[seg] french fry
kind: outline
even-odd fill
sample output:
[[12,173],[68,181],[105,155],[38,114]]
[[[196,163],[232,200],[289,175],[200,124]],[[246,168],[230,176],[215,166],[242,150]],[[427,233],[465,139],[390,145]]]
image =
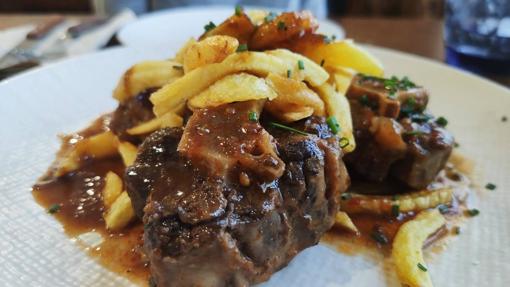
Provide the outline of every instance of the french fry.
[[185,52],[183,59],[184,72],[187,73],[196,68],[209,64],[222,62],[228,55],[235,53],[239,45],[238,39],[228,36],[218,35],[214,36],[208,37],[198,42],[196,42],[190,45]]
[[274,74],[270,74],[266,77],[266,81],[271,88],[275,91],[278,96],[271,101],[267,102],[265,106],[272,115],[281,120],[287,122],[297,121],[310,116],[310,115],[325,116],[325,110],[324,103],[319,96],[302,82],[292,79]]
[[[182,104],[192,97],[198,94],[217,81],[227,75],[244,71],[264,77],[270,73],[274,73],[282,76],[286,76],[288,70],[293,68],[287,65],[286,62],[274,56],[261,52],[243,52],[230,55],[223,62],[208,65],[200,67],[194,70],[173,82],[165,86],[151,95],[150,99],[154,106],[154,112],[158,117]],[[305,69],[303,73],[307,74],[304,79],[308,79],[308,83],[313,86],[320,86],[325,80],[324,76],[312,74],[312,69]],[[326,80],[328,75],[326,74]]]
[[119,142],[118,147],[118,151],[121,156],[122,159],[125,166],[129,166],[133,164],[136,158],[138,150],[136,146],[128,142]]
[[264,10],[250,10],[246,12],[247,15],[250,19],[253,24],[258,26],[259,25],[263,23],[265,18],[268,14],[268,12]]
[[119,230],[126,226],[133,220],[135,216],[134,211],[131,204],[131,200],[128,195],[126,191],[123,191],[116,199],[112,204],[109,210],[105,213],[104,217],[106,224],[107,229],[115,231]]
[[265,51],[269,54],[277,57],[282,60],[286,62],[291,69],[290,78],[295,79],[300,81],[304,81],[308,82],[312,86],[316,86],[320,85],[328,80],[329,74],[322,67],[306,57],[303,56],[285,49],[277,49],[275,50]]
[[194,38],[190,38],[179,50],[176,54],[173,60],[181,64],[183,64],[185,55],[187,50],[193,45],[197,42]]
[[120,102],[124,102],[131,97],[149,88],[153,88],[160,87],[175,80],[183,75],[183,71],[182,64],[174,61],[146,61],[134,65],[124,73],[113,93],[113,97]]
[[265,80],[249,74],[243,73],[239,73],[226,76],[215,83],[199,94],[193,97],[188,102],[189,109],[212,107],[228,103],[235,102],[252,100],[267,99],[272,100],[278,96],[275,91],[269,87]]
[[447,187],[435,190],[423,190],[401,195],[396,198],[392,196],[380,196],[372,195],[368,196],[360,194],[351,193],[350,199],[341,200],[341,209],[350,214],[363,213],[367,213],[379,215],[392,215],[394,206],[398,206],[399,212],[419,212],[426,209],[433,208],[441,204],[450,204],[453,199],[453,189],[448,187]]
[[360,232],[359,231],[352,221],[348,214],[342,211],[339,211],[335,216],[335,226],[337,226],[348,230],[354,233],[358,234]]
[[105,181],[102,193],[103,202],[106,209],[109,209],[113,203],[120,195],[122,193],[123,185],[122,179],[115,173],[111,171],[110,171],[106,174],[105,179]]
[[340,95],[345,95],[351,83],[352,79],[355,75],[356,71],[352,69],[343,67],[332,67],[328,66],[327,69],[332,77],[333,82],[335,83],[335,87],[338,93],[342,94]]
[[303,54],[317,63],[321,63],[323,60],[325,65],[338,66],[351,68],[361,73],[376,76],[383,76],[384,70],[380,61],[364,49],[357,45],[350,39],[344,40],[327,44],[323,43],[312,45],[302,51]]
[[165,127],[181,127],[183,124],[183,118],[180,116],[172,112],[170,112],[161,116],[140,124],[134,127],[127,130],[127,133],[131,135],[141,135],[150,133],[160,128]]
[[77,169],[81,166],[81,161],[83,157],[102,158],[113,156],[117,153],[117,138],[110,130],[79,141],[73,146],[68,154],[61,159],[56,168],[55,172],[55,176],[61,176]]
[[347,146],[343,147],[344,151],[349,152],[353,151],[355,148],[355,140],[353,134],[353,129],[350,108],[348,101],[345,96],[341,95],[335,90],[331,84],[326,83],[315,89],[324,102],[326,107],[327,115],[335,117],[340,126],[339,136],[347,139],[348,141]]
[[397,233],[393,242],[392,256],[396,269],[397,274],[402,284],[412,287],[429,287],[433,286],[432,282],[425,266],[422,249],[425,240],[445,224],[445,219],[437,209],[433,209],[420,212],[414,219],[403,224]]

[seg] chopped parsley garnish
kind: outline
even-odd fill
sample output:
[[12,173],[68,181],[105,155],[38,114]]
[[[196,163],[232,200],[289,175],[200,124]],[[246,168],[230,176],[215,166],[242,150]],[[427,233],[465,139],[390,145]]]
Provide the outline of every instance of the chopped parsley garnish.
[[179,65],[173,65],[173,67],[172,65],[173,69],[179,70],[183,70],[183,66]]
[[264,17],[264,22],[267,23],[268,23],[274,20],[277,16],[278,15],[274,12],[269,12],[269,14]]
[[338,123],[335,117],[333,116],[329,116],[326,121],[329,127],[333,133],[333,134],[337,134],[338,133],[340,129],[340,125]]
[[376,242],[380,244],[385,245],[389,243],[389,241],[386,235],[380,230],[376,228],[371,234],[372,239],[376,241]]
[[450,209],[447,205],[443,204],[441,204],[437,207],[439,211],[442,214],[447,214],[450,210]]
[[301,60],[298,60],[298,67],[300,70],[304,70],[305,69],[304,64],[305,63]]
[[417,266],[421,271],[425,272],[429,271],[428,270],[423,264],[419,263],[418,262]]
[[495,184],[491,183],[487,183],[485,186],[486,189],[491,190],[495,190],[497,186]]
[[455,234],[458,235],[461,233],[461,228],[458,226],[456,226],[453,231],[454,231]]
[[501,119],[502,122],[507,122],[508,118],[505,116],[504,115]]
[[453,146],[456,148],[457,148],[461,145],[459,143],[455,142],[454,142]]
[[346,137],[342,137],[341,139],[340,137],[339,144],[342,149],[348,146],[349,146],[350,142],[349,141]]
[[392,215],[396,217],[400,215],[400,206],[398,205],[392,205],[392,210],[391,208]]
[[256,112],[250,112],[248,116],[249,120],[255,122],[258,120],[258,116]]
[[480,211],[478,209],[474,208],[475,209],[470,209],[466,210],[466,214],[472,217],[476,216],[480,214]]
[[348,200],[352,198],[352,195],[349,193],[344,193],[341,195],[341,199],[344,200]]
[[437,118],[436,121],[437,124],[442,127],[445,127],[448,123],[447,119],[441,116]]
[[242,6],[238,5],[236,5],[235,10],[235,15],[237,16],[241,16],[243,14],[243,10]]
[[270,122],[270,125],[274,127],[278,128],[292,132],[303,135],[307,135],[309,134],[305,132],[288,126],[278,123],[274,122]]
[[237,49],[236,52],[241,52],[248,51],[248,47],[247,44],[240,44]]
[[287,70],[287,78],[290,78],[291,76],[291,70],[289,70],[291,69]]
[[388,97],[394,99],[396,98],[396,93],[400,90],[407,90],[411,88],[415,88],[416,84],[409,80],[410,79],[406,76],[399,80],[395,75],[388,79],[377,77],[361,74],[361,81],[376,81],[382,83],[384,87],[388,92]]
[[325,62],[325,59],[322,59],[320,63],[320,66],[323,67]]
[[216,27],[216,26],[211,20],[209,23],[204,26],[204,30],[207,32],[208,32]]
[[408,90],[406,89],[415,88],[416,86],[416,84],[409,80],[410,79],[406,76],[405,76],[400,80],[399,85],[399,87]]
[[278,30],[287,30],[287,26],[286,26],[285,22],[281,21],[278,21],[277,26]]
[[51,205],[48,209],[48,213],[53,214],[57,213],[61,209],[61,205],[59,204],[55,204]]

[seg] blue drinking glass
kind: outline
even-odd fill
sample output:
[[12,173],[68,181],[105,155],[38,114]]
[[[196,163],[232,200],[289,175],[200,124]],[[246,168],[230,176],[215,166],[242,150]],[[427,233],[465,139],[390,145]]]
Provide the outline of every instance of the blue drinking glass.
[[451,65],[477,73],[484,74],[510,75],[510,0],[446,0],[444,37],[446,52],[446,62]]

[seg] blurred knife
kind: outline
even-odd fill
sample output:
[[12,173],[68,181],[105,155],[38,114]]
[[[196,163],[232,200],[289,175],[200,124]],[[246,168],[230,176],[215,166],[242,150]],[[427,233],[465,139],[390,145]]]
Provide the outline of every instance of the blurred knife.
[[35,60],[39,56],[36,51],[37,48],[50,32],[56,27],[64,21],[64,17],[60,15],[56,15],[51,17],[47,20],[43,22],[38,25],[31,31],[27,34],[26,39],[10,51],[5,56],[0,59],[0,68],[11,66],[22,62],[31,61]]
[[71,26],[65,30],[49,49],[45,50],[42,56],[42,60],[48,61],[57,59],[68,56],[68,48],[70,44],[78,38],[87,33],[96,29],[109,22],[109,18],[97,18],[95,17],[90,19],[85,20],[76,25]]

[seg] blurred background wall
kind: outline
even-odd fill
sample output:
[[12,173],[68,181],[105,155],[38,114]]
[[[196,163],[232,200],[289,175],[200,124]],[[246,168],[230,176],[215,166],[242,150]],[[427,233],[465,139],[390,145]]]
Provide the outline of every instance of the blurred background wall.
[[[416,18],[420,17],[439,18],[443,16],[444,0],[329,0],[327,4],[330,16],[340,16],[344,15],[366,17],[374,16],[395,17],[411,17]],[[93,0],[2,0],[0,3],[0,13],[10,13],[31,12],[35,13],[54,12],[89,13],[93,12]],[[149,11],[179,5],[188,1],[176,0],[102,0],[105,1],[116,1],[123,2],[127,5],[132,7],[139,12]],[[267,1],[264,0],[260,1],[252,1],[265,5]],[[240,1],[231,0],[233,1],[219,1],[223,3],[230,2],[236,3]],[[218,1],[204,1],[213,3]],[[272,0],[271,3],[279,0]]]

